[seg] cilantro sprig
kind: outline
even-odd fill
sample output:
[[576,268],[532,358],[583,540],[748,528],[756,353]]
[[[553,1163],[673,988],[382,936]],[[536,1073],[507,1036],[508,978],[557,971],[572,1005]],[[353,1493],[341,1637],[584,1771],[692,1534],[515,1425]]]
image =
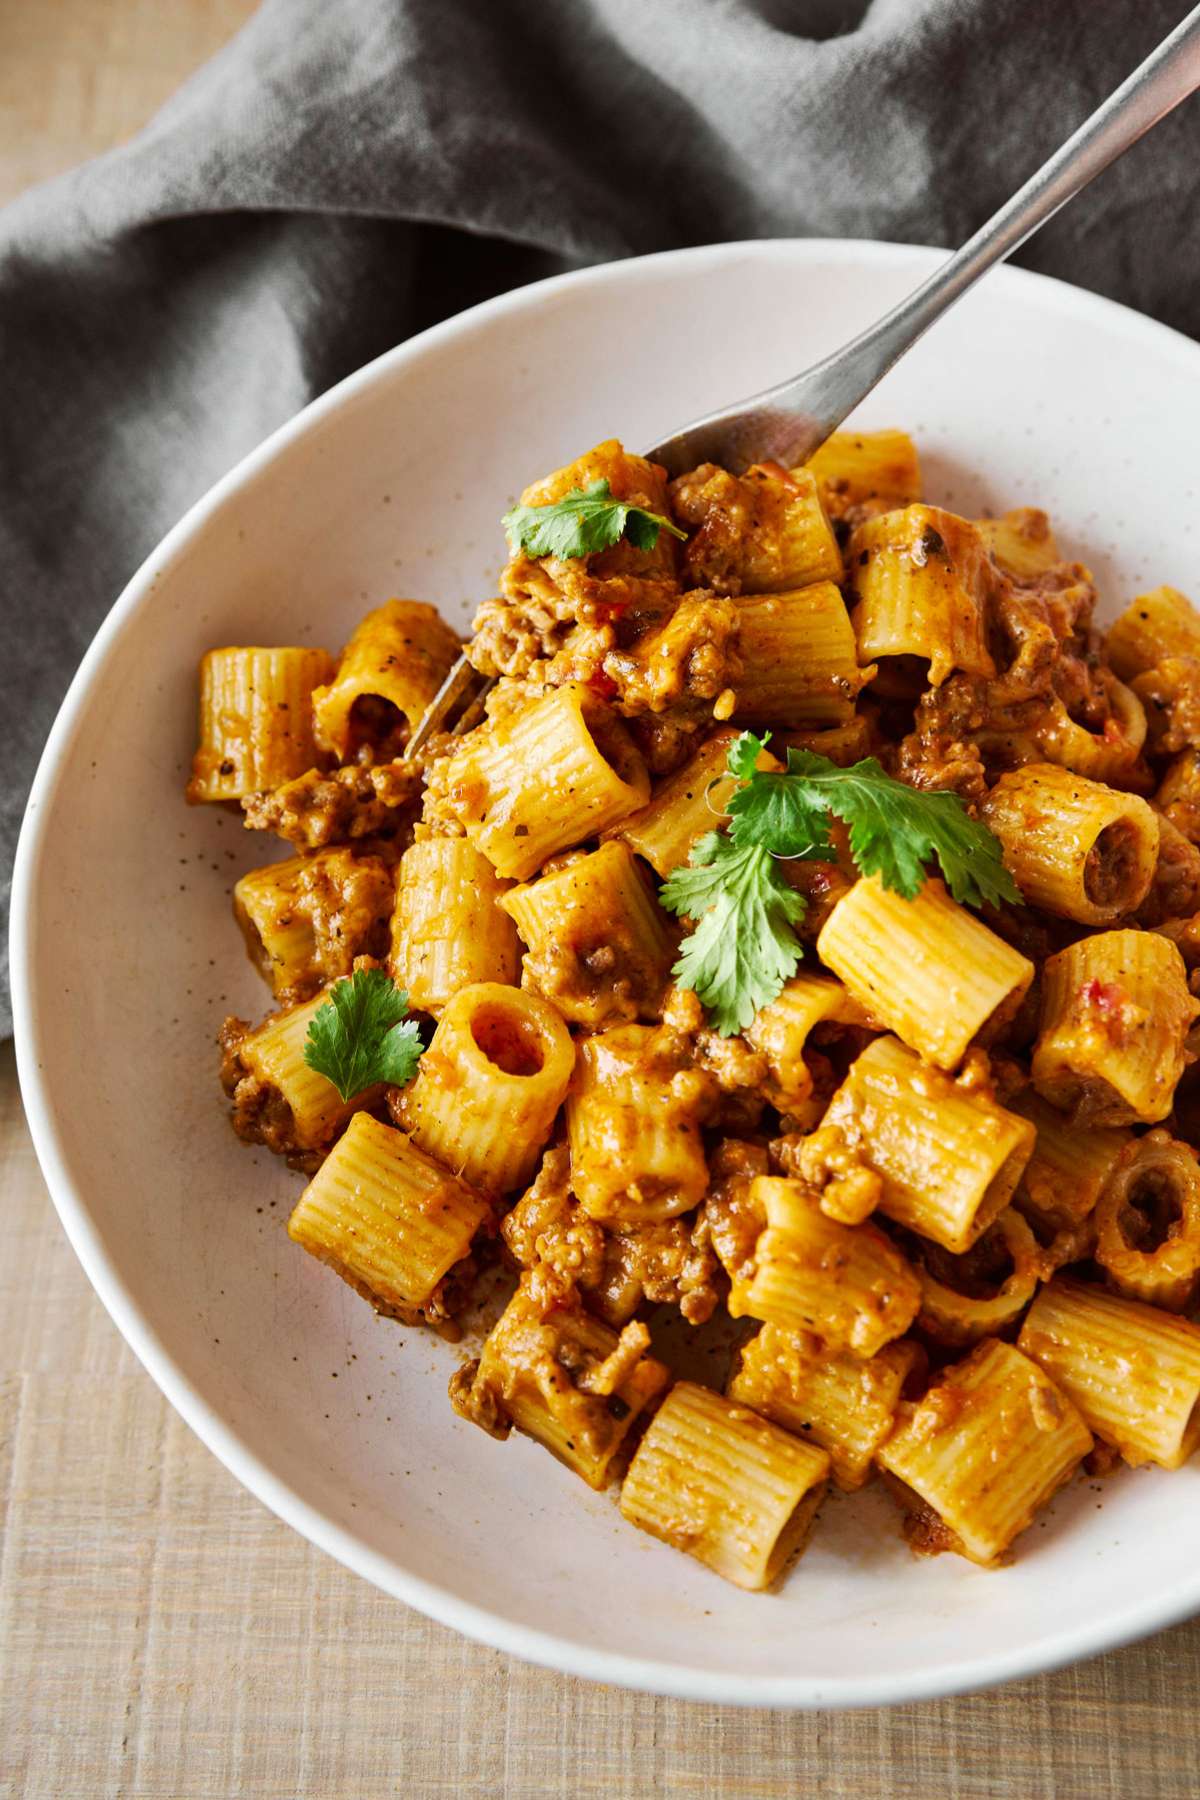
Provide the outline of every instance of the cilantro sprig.
[[665,516],[612,496],[608,479],[593,481],[586,489],[571,491],[556,502],[534,507],[519,505],[503,516],[502,523],[514,549],[523,549],[532,556],[576,559],[605,550],[624,537],[639,550],[653,550],[663,529],[682,541],[687,534]]
[[793,929],[805,916],[806,898],[787,884],[768,850],[752,843],[737,846],[726,834],[713,831],[694,845],[689,864],[673,870],[660,893],[661,902],[671,910],[695,921],[695,928],[683,943],[673,974],[681,986],[694,990],[709,1008],[714,1026],[721,1035],[732,1035],[750,1025],[756,1011],[771,1001],[795,971],[803,951]]
[[936,859],[953,899],[974,907],[1021,901],[1020,893],[1003,863],[1000,842],[985,826],[969,816],[961,799],[952,792],[918,790],[887,774],[872,756],[843,769],[817,753],[789,748],[785,772],[753,768],[766,743],[745,732],[732,748],[730,767],[745,783],[727,802],[732,840],[739,844],[755,843],[783,857],[835,857],[828,832],[831,817],[849,826],[849,852],[862,875],[879,875],[883,885],[912,900],[925,880],[927,864]]
[[327,1002],[313,1014],[304,1046],[304,1064],[331,1082],[344,1102],[376,1083],[404,1085],[413,1077],[423,1051],[416,1022],[408,1018],[408,997],[382,969],[361,969],[332,986]]
[[914,789],[888,775],[874,757],[843,768],[816,753],[789,749],[784,771],[756,767],[769,739],[745,731],[728,750],[727,768],[740,784],[725,805],[730,820],[727,831],[707,834],[693,849],[690,862],[672,872],[659,897],[667,908],[695,922],[672,972],[680,985],[694,990],[707,1007],[716,1031],[727,1036],[747,1027],[758,1009],[773,1000],[798,966],[803,949],[794,929],[803,920],[807,901],[780,874],[775,858],[834,861],[829,822],[836,818],[849,828],[849,851],[858,869],[911,901],[921,889],[929,862],[936,862],[955,900],[973,906],[1020,903],[1021,895],[1002,860],[1000,843],[984,825],[970,818],[958,795]]

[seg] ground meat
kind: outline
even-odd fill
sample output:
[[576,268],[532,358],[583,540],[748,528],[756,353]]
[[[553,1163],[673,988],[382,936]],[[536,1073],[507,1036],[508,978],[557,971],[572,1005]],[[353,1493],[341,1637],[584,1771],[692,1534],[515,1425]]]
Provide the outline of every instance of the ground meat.
[[655,1305],[677,1305],[686,1322],[700,1324],[713,1315],[719,1296],[714,1281],[718,1264],[709,1243],[708,1227],[695,1225],[687,1218],[678,1218],[612,1233],[607,1246],[610,1270],[608,1279],[635,1285],[641,1298]]
[[755,493],[749,485],[715,464],[705,463],[672,482],[670,490],[672,504],[677,517],[694,529],[684,553],[686,579],[719,593],[736,594],[741,592],[740,570],[746,541],[755,528]]
[[765,1224],[765,1213],[749,1198],[752,1180],[769,1173],[769,1156],[765,1145],[735,1138],[724,1138],[709,1157],[710,1188],[699,1217],[712,1248],[731,1281],[746,1283],[753,1278],[755,1248]]
[[605,1274],[606,1231],[584,1212],[570,1190],[570,1157],[565,1145],[546,1150],[537,1178],[504,1219],[500,1234],[507,1250],[517,1264],[527,1269],[541,1263],[553,1268],[585,1290],[598,1288]]
[[[613,649],[604,658],[603,671],[615,685],[614,704],[628,718],[647,712],[659,714],[684,702],[711,702],[736,685],[743,668],[736,649],[737,610],[732,601],[700,588],[683,594],[673,613],[663,624],[640,637],[627,649]],[[702,709],[711,713],[711,704]]]
[[374,767],[352,765],[325,772],[314,769],[275,789],[246,797],[242,803],[247,828],[271,831],[302,848],[315,849],[368,837],[395,838],[408,832],[420,800],[422,777],[420,766],[397,760]]

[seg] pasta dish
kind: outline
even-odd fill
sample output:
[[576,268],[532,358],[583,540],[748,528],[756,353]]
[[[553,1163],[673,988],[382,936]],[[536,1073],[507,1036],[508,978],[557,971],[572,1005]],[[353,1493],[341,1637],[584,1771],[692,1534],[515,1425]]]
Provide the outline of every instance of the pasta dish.
[[[771,1587],[801,1552],[826,1489],[885,1482],[912,1547],[993,1565],[1077,1472],[1184,1464],[1200,1439],[1200,1069],[1200,614],[1170,586],[1138,596],[1101,637],[1089,569],[1062,557],[1043,511],[969,520],[923,500],[918,453],[904,432],[836,433],[805,467],[697,468],[676,479],[610,440],[529,488],[504,519],[510,556],[464,650],[478,678],[458,717],[429,737],[417,730],[464,647],[431,604],[391,598],[360,621],[339,656],[312,645],[218,647],[204,657],[190,801],[230,806],[288,850],[236,882],[233,911],[269,994],[262,1019],[225,1021],[221,1072],[238,1137],[279,1154],[305,1178],[288,1233],[387,1317],[458,1340],[482,1293],[502,1290],[483,1339],[450,1381],[454,1409],[497,1439],[526,1433],[595,1490],[619,1483],[623,1517],[747,1590]],[[728,1351],[721,1387],[680,1374],[660,1326],[675,1320]]]

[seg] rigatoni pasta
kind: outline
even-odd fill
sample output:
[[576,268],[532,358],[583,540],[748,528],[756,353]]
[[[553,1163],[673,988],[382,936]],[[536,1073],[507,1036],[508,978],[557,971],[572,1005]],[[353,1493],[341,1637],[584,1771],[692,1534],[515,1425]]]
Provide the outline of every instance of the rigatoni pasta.
[[863,1487],[874,1472],[874,1457],[894,1426],[896,1411],[906,1383],[921,1372],[926,1356],[917,1342],[908,1338],[891,1342],[868,1359],[829,1349],[813,1334],[766,1323],[744,1348],[726,1389],[727,1396],[800,1437],[812,1440],[829,1454],[834,1482],[847,1493]]
[[210,651],[201,661],[199,742],[185,796],[191,803],[237,801],[286,782],[310,769],[318,760],[312,720],[313,692],[332,670],[331,658],[324,649],[229,647]]
[[414,1082],[397,1096],[398,1117],[420,1147],[484,1192],[503,1195],[524,1184],[531,1176],[566,1093],[574,1063],[574,1048],[560,1016],[540,998],[499,983],[477,983],[460,990],[446,1005]]
[[422,1315],[436,1322],[442,1315],[436,1307],[437,1289],[455,1265],[468,1255],[474,1236],[489,1214],[488,1203],[417,1147],[401,1132],[359,1110],[305,1190],[288,1222],[292,1240],[332,1267],[379,1311],[411,1323]]
[[825,1490],[830,1460],[821,1449],[796,1439],[751,1411],[691,1382],[677,1382],[658,1411],[634,1457],[622,1487],[620,1509],[627,1520],[689,1554],[741,1588],[760,1590],[771,1586],[803,1549]]
[[929,663],[929,680],[936,688],[955,670],[982,676],[995,675],[995,665],[987,643],[984,606],[986,549],[975,526],[938,508],[917,504],[869,520],[856,530],[846,555],[850,579],[857,601],[853,619],[862,663],[907,655]]
[[898,1425],[879,1451],[877,1460],[908,1517],[910,1540],[918,1550],[950,1549],[980,1564],[994,1563],[1031,1522],[1036,1513],[1072,1475],[1094,1440],[1078,1409],[1031,1358],[994,1337],[981,1342],[964,1361],[946,1370],[922,1401],[900,1405]]
[[396,875],[394,911],[391,918],[389,969],[415,1008],[438,1014],[461,989],[476,983],[516,984],[521,968],[521,949],[515,925],[499,904],[508,888],[486,857],[464,838],[431,838],[410,845],[401,858]]
[[1149,890],[1157,860],[1159,824],[1153,809],[1139,796],[1119,792],[1054,765],[1031,764],[1001,776],[982,807],[983,817],[1004,846],[1005,859],[1026,901],[1054,914],[1089,925],[1108,925],[1137,909]]
[[872,877],[860,879],[834,908],[817,941],[817,953],[871,1017],[889,1029],[925,1059],[946,1070],[956,1069],[972,1041],[1001,1026],[1015,1011],[1033,979],[1033,963],[951,899],[940,879],[928,879],[916,900],[907,901]]
[[736,711],[746,721],[771,721],[786,726],[828,727],[845,724],[853,715],[857,695],[875,672],[872,668],[860,669],[854,630],[841,593],[831,580],[794,590],[744,599],[738,609],[738,646],[743,668],[736,682]]
[[1188,988],[1185,968],[1178,947],[1157,933],[1124,929],[1089,936],[1050,957],[1044,965],[1041,1027],[1030,1064],[1034,1086],[1042,1096],[1083,1123],[1108,1126],[1159,1122],[1169,1113],[1175,1090],[1189,1058],[1187,1035],[1200,1010]]
[[956,1082],[937,1069],[927,1067],[893,1036],[874,1039],[857,1057],[803,1153],[801,1167],[823,1186],[828,1169],[838,1170],[838,1155],[848,1153],[878,1178],[877,1206],[892,1220],[956,1254],[966,1253],[1009,1203],[1034,1148],[1035,1134],[1032,1123],[1000,1106],[986,1084],[973,1079]]
[[611,841],[533,882],[510,890],[499,903],[515,924],[527,949],[521,970],[524,985],[551,1001],[568,1022],[594,1029],[610,1022],[658,1015],[675,944],[666,918],[627,845]]
[[1136,1467],[1150,1461],[1170,1470],[1182,1466],[1200,1443],[1200,1327],[1161,1310],[1061,1275],[1044,1285],[1028,1314],[1019,1339],[1019,1349],[1038,1363],[1064,1392],[1096,1435],[1117,1448],[1124,1460]]
[[341,761],[350,761],[366,745],[379,761],[402,750],[409,731],[418,724],[445,677],[459,649],[458,639],[433,607],[423,602],[395,599],[369,613],[358,626],[344,650],[333,680],[313,694],[313,712],[318,740]]

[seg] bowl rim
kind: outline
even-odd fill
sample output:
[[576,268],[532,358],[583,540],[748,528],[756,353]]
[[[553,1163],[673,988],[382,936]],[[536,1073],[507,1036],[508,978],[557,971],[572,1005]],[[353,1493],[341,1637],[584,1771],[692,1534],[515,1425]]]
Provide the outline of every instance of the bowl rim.
[[[39,1164],[65,1233],[117,1329],[171,1405],[233,1476],[273,1513],[327,1554],[383,1591],[469,1638],[557,1672],[676,1698],[741,1706],[842,1709],[919,1701],[975,1690],[1094,1656],[1177,1622],[1200,1610],[1200,1568],[1168,1597],[1152,1596],[1098,1621],[1042,1636],[1017,1649],[883,1675],[818,1679],[806,1676],[750,1677],[593,1648],[568,1636],[521,1624],[447,1591],[370,1548],[305,1500],[269,1469],[177,1366],[164,1340],[145,1320],[93,1223],[85,1195],[70,1176],[55,1122],[50,1079],[43,1065],[31,952],[40,872],[50,816],[95,676],[161,578],[226,501],[300,439],[383,377],[491,321],[589,288],[651,280],[668,267],[701,277],[714,266],[741,259],[772,265],[782,257],[895,271],[906,265],[919,280],[949,253],[940,248],[863,239],[765,238],[686,247],[570,271],[493,297],[424,330],[352,372],[276,429],[197,500],[134,572],[101,624],[73,677],[42,752],[20,830],[12,886],[10,960],[17,1070],[27,1119]],[[1200,344],[1120,303],[1032,270],[1004,266],[990,273],[989,283],[1037,289],[1042,305],[1107,323],[1185,361],[1200,375]]]

